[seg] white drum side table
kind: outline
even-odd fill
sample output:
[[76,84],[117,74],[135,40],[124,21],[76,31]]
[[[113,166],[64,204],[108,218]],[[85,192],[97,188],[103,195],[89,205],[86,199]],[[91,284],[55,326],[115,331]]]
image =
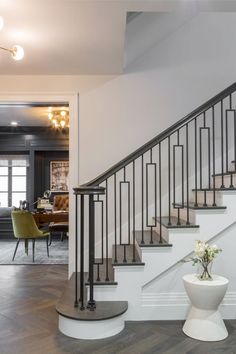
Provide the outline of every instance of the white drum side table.
[[183,279],[185,288],[192,305],[184,325],[183,327],[183,331],[187,336],[204,341],[219,341],[225,339],[228,335],[228,333],[218,308],[225,295],[228,285],[228,279],[217,275],[213,275],[213,280],[199,280],[195,274],[184,275]]

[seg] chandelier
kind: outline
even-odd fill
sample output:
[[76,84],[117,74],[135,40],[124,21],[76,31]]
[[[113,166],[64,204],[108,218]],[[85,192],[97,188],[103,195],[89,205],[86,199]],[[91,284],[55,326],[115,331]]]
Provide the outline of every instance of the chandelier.
[[52,107],[49,107],[49,110],[48,117],[50,121],[52,126],[55,128],[61,128],[61,129],[65,128],[69,128],[69,113],[68,109],[62,108],[53,109]]
[[[15,60],[19,60],[23,59],[24,55],[24,50],[21,46],[17,45],[12,46],[14,47],[8,48],[0,46],[0,49],[7,51],[11,54],[13,59]],[[4,22],[2,17],[0,15],[0,31],[3,28]]]

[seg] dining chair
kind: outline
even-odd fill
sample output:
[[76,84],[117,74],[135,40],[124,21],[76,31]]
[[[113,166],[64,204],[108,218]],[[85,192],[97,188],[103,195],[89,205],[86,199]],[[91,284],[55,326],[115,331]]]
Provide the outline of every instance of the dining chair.
[[16,239],[17,237],[17,241],[15,249],[12,260],[14,261],[15,257],[19,244],[20,240],[24,240],[25,242],[25,251],[28,256],[28,241],[32,239],[32,245],[33,261],[34,263],[35,253],[35,241],[36,239],[45,238],[46,240],[47,255],[49,258],[49,249],[48,242],[49,232],[44,232],[40,230],[37,226],[32,214],[28,211],[20,210],[15,210],[11,213],[14,235]]

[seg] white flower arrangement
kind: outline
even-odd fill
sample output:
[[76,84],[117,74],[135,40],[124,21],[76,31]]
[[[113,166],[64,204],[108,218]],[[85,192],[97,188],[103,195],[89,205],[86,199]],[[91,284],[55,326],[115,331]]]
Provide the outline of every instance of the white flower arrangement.
[[199,240],[196,241],[195,250],[195,255],[189,260],[193,261],[193,265],[197,264],[198,263],[202,266],[203,270],[203,271],[199,278],[202,280],[211,279],[212,279],[211,275],[208,268],[209,264],[216,258],[218,254],[222,252],[222,249],[220,248],[216,245],[211,246],[207,243],[203,241]]

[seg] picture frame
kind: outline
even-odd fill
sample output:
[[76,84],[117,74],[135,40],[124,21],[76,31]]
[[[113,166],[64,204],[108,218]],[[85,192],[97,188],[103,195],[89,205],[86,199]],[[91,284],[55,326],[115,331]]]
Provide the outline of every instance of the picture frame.
[[50,161],[50,191],[53,192],[68,192],[69,190],[68,181],[69,183],[69,161],[67,160],[58,160],[54,161]]

